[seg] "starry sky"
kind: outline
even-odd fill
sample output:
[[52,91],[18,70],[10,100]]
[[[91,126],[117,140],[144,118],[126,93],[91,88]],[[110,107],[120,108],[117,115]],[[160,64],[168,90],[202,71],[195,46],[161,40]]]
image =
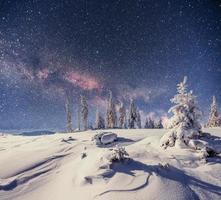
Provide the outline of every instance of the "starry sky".
[[73,95],[73,123],[76,127],[77,100],[80,94],[85,95],[88,100],[90,110],[89,123],[94,123],[96,107],[105,112],[106,100],[109,90],[113,92],[117,105],[122,101],[127,106],[131,98],[135,99],[137,105],[141,112],[143,118],[148,115],[155,117],[160,116],[168,116],[167,112],[171,105],[170,100],[176,92],[176,84],[182,80],[184,76],[188,76],[188,84],[198,98],[199,104],[204,113],[203,120],[207,118],[209,106],[213,94],[216,98],[221,107],[221,1],[209,0],[113,0],[16,0],[0,0],[0,129],[4,130],[21,129],[53,129],[62,130],[65,126],[64,91],[69,89]]

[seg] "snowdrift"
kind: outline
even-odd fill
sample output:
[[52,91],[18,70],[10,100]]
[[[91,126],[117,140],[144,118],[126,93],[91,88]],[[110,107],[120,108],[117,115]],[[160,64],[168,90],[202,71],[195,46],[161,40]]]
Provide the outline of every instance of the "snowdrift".
[[[206,160],[202,157],[200,147],[201,143],[206,144],[216,149],[221,149],[221,129],[205,129],[204,131],[212,135],[200,143],[192,142],[193,148],[188,148],[178,149],[174,147],[166,149],[160,148],[160,139],[167,130],[147,129],[120,130],[116,129],[106,131],[112,133],[116,133],[117,139],[114,143],[114,145],[98,146],[91,140],[97,133],[96,131],[90,131],[74,133],[33,136],[22,136],[4,135],[0,136],[0,200],[70,200],[74,199],[89,200],[95,199],[110,200],[114,199],[129,200],[137,199],[142,200],[168,199],[175,200],[221,199],[221,164],[220,153],[217,155]],[[110,159],[113,155],[115,145],[124,149],[128,154],[129,159],[119,161]]]

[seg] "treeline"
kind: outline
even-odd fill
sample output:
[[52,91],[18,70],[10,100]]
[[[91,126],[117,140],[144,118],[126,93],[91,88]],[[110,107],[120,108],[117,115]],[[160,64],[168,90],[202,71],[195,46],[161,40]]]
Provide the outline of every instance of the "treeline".
[[[115,100],[113,98],[112,92],[111,91],[108,98],[107,105],[106,116],[103,116],[98,107],[96,113],[94,124],[89,126],[88,119],[89,110],[87,101],[85,97],[81,95],[79,99],[78,112],[78,126],[77,130],[100,129],[112,129],[116,128],[127,129],[127,128],[132,129],[136,128],[139,129],[143,128],[150,129],[158,128],[159,129],[164,128],[161,117],[159,120],[157,120],[150,117],[146,117],[143,127],[141,121],[142,121],[140,112],[135,104],[133,98],[130,102],[129,108],[130,109],[126,110],[125,106],[121,101],[120,106],[117,112]],[[214,95],[210,108],[210,112],[208,122],[203,127],[221,127],[221,118],[219,114],[219,109],[216,100]],[[71,94],[67,91],[65,94],[65,104],[67,127],[67,132],[73,132],[72,119],[72,101]]]
[[[137,129],[146,128],[163,128],[162,119],[156,120],[152,119],[151,117],[147,117],[143,127],[141,121],[141,116],[140,112],[135,104],[134,100],[130,100],[129,110],[127,111],[125,106],[121,101],[119,110],[117,111],[115,102],[113,98],[112,92],[110,92],[107,103],[106,117],[102,115],[99,109],[97,107],[96,114],[94,125],[89,126],[88,119],[89,110],[87,101],[84,96],[80,96],[78,108],[78,126],[77,130],[98,129],[110,129],[119,128],[124,129],[131,128],[129,129],[139,128]],[[73,131],[72,120],[72,102],[71,95],[67,90],[65,97],[65,107],[66,113],[67,129],[68,133]]]

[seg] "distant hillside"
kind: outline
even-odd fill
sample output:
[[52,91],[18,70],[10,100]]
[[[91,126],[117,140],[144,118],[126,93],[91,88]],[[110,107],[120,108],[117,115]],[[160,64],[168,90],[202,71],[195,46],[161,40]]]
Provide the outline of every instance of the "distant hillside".
[[35,136],[44,135],[48,135],[55,134],[55,132],[46,130],[42,130],[38,131],[33,131],[23,132],[18,135],[31,136]]

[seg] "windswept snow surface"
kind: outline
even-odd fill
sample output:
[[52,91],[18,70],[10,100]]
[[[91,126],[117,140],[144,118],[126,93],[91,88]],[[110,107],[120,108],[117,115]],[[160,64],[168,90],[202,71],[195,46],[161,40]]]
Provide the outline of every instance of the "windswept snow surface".
[[[99,147],[92,141],[92,137],[99,132],[93,131],[81,132],[75,133],[34,136],[22,136],[4,135],[0,136],[0,200],[71,200],[75,199],[84,200],[90,200],[94,199],[103,200],[154,200],[158,199],[163,200],[196,200],[200,199],[205,200],[221,200],[221,158],[218,156],[213,158],[209,158],[207,162],[202,158],[202,153],[188,148],[184,149],[168,148],[165,150],[159,147],[160,138],[168,130],[146,129],[121,130],[115,129],[109,131],[118,134],[118,141],[110,145]],[[108,159],[112,153],[111,149],[117,144],[119,146],[124,146],[131,159],[121,163],[110,163]],[[203,130],[213,135],[211,144],[221,150],[221,129],[220,128]]]

